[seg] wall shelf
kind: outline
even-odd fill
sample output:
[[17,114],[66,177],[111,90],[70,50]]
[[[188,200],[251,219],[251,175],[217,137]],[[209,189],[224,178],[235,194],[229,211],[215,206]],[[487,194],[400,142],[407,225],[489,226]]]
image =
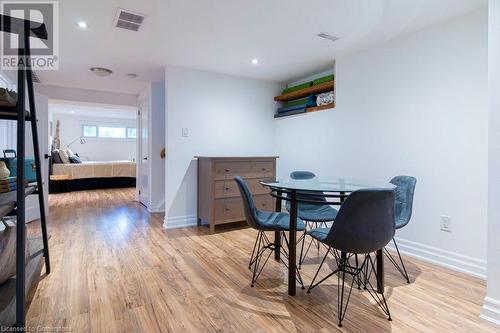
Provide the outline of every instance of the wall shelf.
[[327,82],[309,87],[303,89],[288,93],[273,97],[275,101],[284,102],[306,97],[311,94],[317,94],[329,91],[334,90],[334,80]]
[[328,109],[335,108],[335,103],[330,103],[330,104],[319,106],[310,107],[306,108],[306,112],[313,112],[320,111]]

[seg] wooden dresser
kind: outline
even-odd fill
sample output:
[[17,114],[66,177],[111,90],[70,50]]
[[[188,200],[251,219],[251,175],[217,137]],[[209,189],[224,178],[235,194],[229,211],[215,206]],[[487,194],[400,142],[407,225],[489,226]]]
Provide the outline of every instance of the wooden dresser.
[[240,175],[246,181],[253,196],[256,205],[258,209],[274,211],[274,198],[269,195],[269,190],[258,184],[260,180],[272,178],[276,178],[276,156],[264,157],[206,157],[198,156],[198,224],[207,223],[210,225],[210,230],[214,233],[216,225],[236,222],[245,221],[243,205],[239,190],[236,183],[233,178]]

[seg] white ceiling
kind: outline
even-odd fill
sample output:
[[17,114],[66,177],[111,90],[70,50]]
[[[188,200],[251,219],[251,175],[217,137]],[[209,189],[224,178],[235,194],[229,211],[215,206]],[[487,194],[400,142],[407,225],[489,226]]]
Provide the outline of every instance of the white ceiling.
[[[137,94],[144,88],[144,81],[162,79],[165,65],[187,67],[265,80],[286,82],[328,67],[336,55],[346,54],[466,13],[487,6],[487,0],[313,0],[196,0],[74,0],[60,2],[60,71],[38,71],[42,83],[54,85]],[[139,33],[115,28],[112,23],[118,7],[146,14],[145,22]],[[106,67],[115,71],[111,76],[104,78],[97,77],[87,70],[93,66]],[[341,38],[335,43],[315,37],[321,31]],[[75,24],[84,19],[89,25],[88,30],[81,30]],[[128,79],[125,74],[131,72],[139,74],[138,79]],[[251,64],[252,58],[258,58],[260,63],[256,66]]]
[[49,104],[49,112],[59,114],[90,117],[93,118],[104,118],[127,119],[136,119],[136,108],[130,107],[98,104],[74,102],[58,101],[51,101]]

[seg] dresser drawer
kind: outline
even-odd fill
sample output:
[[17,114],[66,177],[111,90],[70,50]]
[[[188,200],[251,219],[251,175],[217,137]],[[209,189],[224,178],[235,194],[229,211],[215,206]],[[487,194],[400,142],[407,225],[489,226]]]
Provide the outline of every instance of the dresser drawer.
[[270,178],[274,177],[274,161],[254,161],[250,162],[246,161],[239,162],[239,161],[223,161],[215,163],[215,178],[220,180],[221,179],[232,179],[236,176],[240,176],[243,178],[254,178],[258,177],[263,178]]
[[269,178],[273,178],[275,174],[274,166],[274,162],[272,161],[257,161],[259,162],[255,162],[252,166],[252,175],[255,175],[256,177]]
[[[215,197],[218,198],[240,196],[240,192],[238,188],[237,183],[232,179],[228,180],[219,180],[215,181]],[[270,193],[268,189],[264,187],[259,183],[263,178],[254,178],[248,179],[246,181],[251,193],[255,195],[260,194],[265,194]]]
[[[219,224],[245,220],[243,202],[240,197],[234,197],[230,198],[221,198],[215,200],[214,209],[214,215],[215,223]],[[262,195],[257,195],[253,196],[254,201],[257,209],[271,211],[273,210],[273,198],[267,194]]]

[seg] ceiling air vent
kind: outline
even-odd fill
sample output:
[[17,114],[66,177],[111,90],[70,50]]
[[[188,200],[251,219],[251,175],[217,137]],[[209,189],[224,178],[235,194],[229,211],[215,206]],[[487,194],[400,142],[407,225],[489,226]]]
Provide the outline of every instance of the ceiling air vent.
[[324,39],[329,40],[333,42],[337,41],[339,38],[335,36],[330,35],[326,33],[320,32],[322,33],[318,33],[317,36]]
[[120,8],[118,8],[117,11],[114,22],[115,27],[133,31],[138,31],[142,24],[145,18],[145,15]]

